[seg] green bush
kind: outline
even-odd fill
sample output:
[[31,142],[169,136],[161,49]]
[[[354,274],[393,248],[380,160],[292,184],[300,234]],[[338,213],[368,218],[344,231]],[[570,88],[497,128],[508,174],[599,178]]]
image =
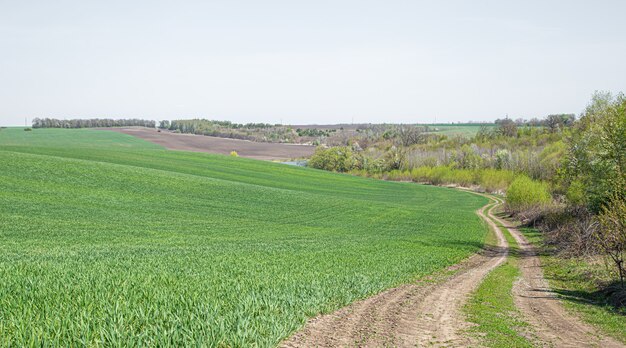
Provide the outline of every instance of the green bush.
[[318,147],[313,155],[308,162],[307,166],[314,168],[338,172],[347,172],[358,168],[358,162],[352,151],[349,147],[334,147],[325,149],[320,147]]
[[547,184],[533,180],[526,176],[520,175],[512,182],[506,193],[506,200],[507,210],[514,212],[518,212],[524,210],[542,206],[550,203],[551,199]]
[[515,174],[511,171],[506,170],[488,169],[484,169],[479,172],[479,178],[477,184],[489,192],[506,191],[507,189],[515,179]]

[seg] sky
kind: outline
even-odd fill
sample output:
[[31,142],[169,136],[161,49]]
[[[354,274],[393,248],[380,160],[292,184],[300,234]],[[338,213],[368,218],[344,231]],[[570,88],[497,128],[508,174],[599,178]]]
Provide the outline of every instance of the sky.
[[531,118],[556,113],[581,113],[595,90],[626,92],[626,0],[574,1],[418,1],[381,0],[251,1],[143,1],[65,1],[0,0],[0,125],[21,125],[35,117],[76,118],[130,118],[163,119],[202,118],[249,122],[303,124],[389,122],[414,123],[488,121],[505,116]]

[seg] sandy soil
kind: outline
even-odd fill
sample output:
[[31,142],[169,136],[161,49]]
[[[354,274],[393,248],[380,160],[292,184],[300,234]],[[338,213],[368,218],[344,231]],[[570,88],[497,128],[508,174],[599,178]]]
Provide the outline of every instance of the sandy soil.
[[525,321],[531,324],[542,345],[550,347],[626,347],[626,345],[608,337],[603,337],[599,335],[597,330],[583,322],[577,317],[565,309],[556,295],[550,288],[547,281],[543,276],[540,260],[534,246],[527,241],[522,234],[507,221],[492,217],[499,220],[511,233],[516,240],[521,250],[520,267],[522,276],[514,285],[513,291],[515,303],[522,313]]
[[242,157],[266,160],[287,160],[311,156],[315,150],[315,146],[289,144],[267,143],[254,142],[243,140],[231,139],[198,135],[174,133],[166,131],[158,132],[156,130],[142,127],[129,127],[125,128],[105,128],[105,129],[135,136],[143,139],[163,146],[168,149],[223,154],[228,155],[231,151],[235,151]]
[[425,279],[417,283],[404,285],[352,304],[336,312],[311,319],[302,330],[282,343],[282,347],[341,347],[348,346],[371,347],[391,346],[397,347],[432,346],[470,346],[475,344],[470,336],[462,332],[471,325],[464,320],[462,308],[467,299],[490,271],[505,261],[508,249],[505,239],[500,231],[491,220],[486,218],[483,212],[487,207],[477,212],[491,227],[497,235],[498,246],[488,248],[450,269],[454,275],[441,275],[434,279]]

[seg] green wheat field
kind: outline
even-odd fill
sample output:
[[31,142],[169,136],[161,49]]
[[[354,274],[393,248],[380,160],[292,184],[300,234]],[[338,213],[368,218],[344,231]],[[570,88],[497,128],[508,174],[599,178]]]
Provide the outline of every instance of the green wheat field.
[[0,129],[0,346],[274,346],[301,327],[309,317],[339,309],[349,303],[447,267],[470,255],[482,246],[487,230],[474,212],[488,201],[476,195],[444,188],[374,180],[242,158],[168,150],[136,138],[114,132],[83,129],[37,129],[27,133],[21,128]]

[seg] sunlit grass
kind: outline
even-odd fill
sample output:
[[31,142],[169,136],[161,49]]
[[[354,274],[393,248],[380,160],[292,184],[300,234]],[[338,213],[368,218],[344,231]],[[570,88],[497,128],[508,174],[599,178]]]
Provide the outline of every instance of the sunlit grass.
[[340,308],[350,302],[454,264],[480,247],[486,231],[474,211],[487,202],[484,198],[443,188],[380,181],[234,157],[170,151],[119,133],[87,130],[35,130],[28,133],[18,129],[4,129],[0,134],[0,322],[0,346],[58,345],[171,346],[207,345],[246,346],[272,346],[299,328],[308,317]]

